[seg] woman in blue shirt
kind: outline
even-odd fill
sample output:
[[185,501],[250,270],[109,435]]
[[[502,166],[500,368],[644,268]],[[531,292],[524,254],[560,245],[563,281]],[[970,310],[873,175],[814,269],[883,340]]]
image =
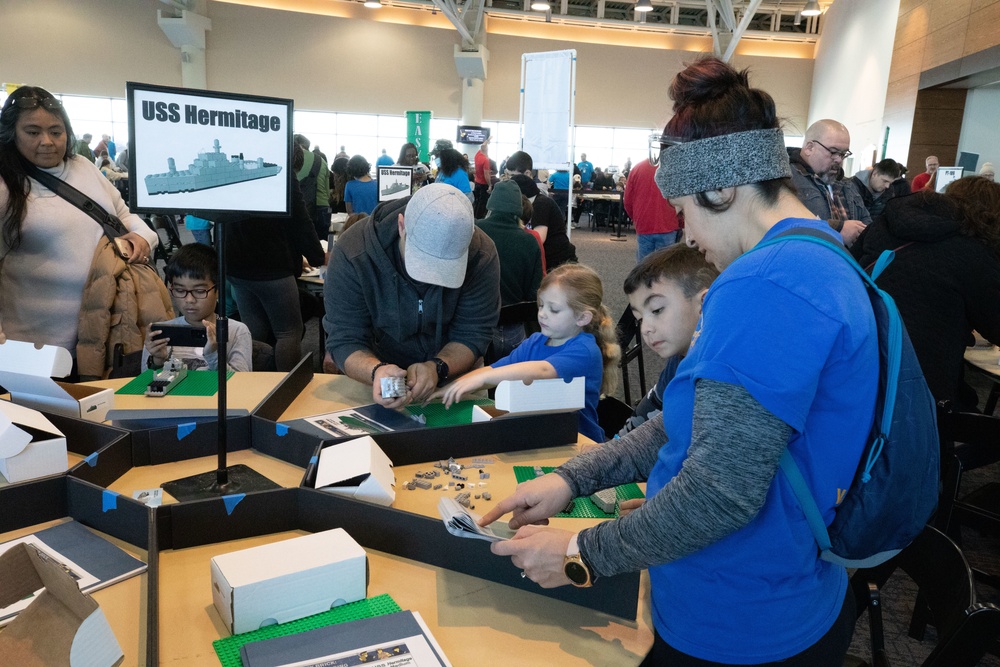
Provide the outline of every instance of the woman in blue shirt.
[[[648,421],[616,442],[579,456],[550,474],[522,485],[482,519],[485,524],[512,510],[511,527],[520,529],[513,540],[492,544],[493,553],[511,556],[514,565],[542,586],[589,585],[593,577],[649,569],[655,642],[642,665],[771,665],[830,667],[842,665],[856,619],[845,568],[820,559],[813,535],[786,479],[776,470],[786,448],[798,463],[828,524],[832,522],[839,493],[851,484],[873,420],[878,378],[878,336],[868,296],[854,269],[834,251],[814,244],[794,241],[758,247],[787,229],[804,227],[838,235],[801,205],[791,185],[789,164],[772,97],[749,85],[747,75],[712,57],[687,66],[670,86],[675,112],[665,129],[656,181],[664,197],[684,215],[686,242],[722,271],[705,297],[702,317],[689,350],[664,394],[663,421]],[[575,533],[531,525],[557,513],[572,499],[622,482],[647,481],[647,503],[624,517]]]
[[472,189],[469,177],[469,163],[463,154],[454,149],[443,149],[438,156],[440,162],[436,182],[449,184],[455,187],[472,199]]

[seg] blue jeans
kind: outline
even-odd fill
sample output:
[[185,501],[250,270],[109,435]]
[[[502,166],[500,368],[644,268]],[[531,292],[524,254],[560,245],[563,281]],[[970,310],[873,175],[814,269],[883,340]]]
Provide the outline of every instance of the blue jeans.
[[196,242],[211,247],[213,246],[211,229],[192,229],[191,232]]
[[301,340],[304,329],[296,279],[289,276],[273,280],[248,280],[234,277],[230,278],[242,322],[248,326],[254,340],[268,342],[273,338],[275,364],[278,372],[288,372],[301,360]]
[[488,357],[485,361],[488,365],[509,355],[526,337],[525,329],[523,323],[513,323],[505,325],[498,326],[493,329],[493,333],[492,346],[488,353]]
[[637,262],[642,260],[646,256],[656,250],[662,248],[669,246],[677,242],[682,232],[678,229],[677,231],[657,234],[641,234],[637,235]]

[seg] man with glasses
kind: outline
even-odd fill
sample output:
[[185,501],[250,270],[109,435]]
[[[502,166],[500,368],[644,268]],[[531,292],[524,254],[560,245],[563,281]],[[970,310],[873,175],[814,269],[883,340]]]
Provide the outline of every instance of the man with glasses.
[[841,180],[844,160],[851,155],[849,130],[841,123],[830,119],[822,119],[812,124],[806,131],[802,149],[788,149],[792,170],[792,179],[798,192],[799,200],[817,217],[828,221],[833,228],[840,232],[846,245],[851,245],[871,219],[860,194],[850,181]]
[[939,161],[938,157],[933,155],[926,157],[925,162],[926,172],[914,176],[910,191],[915,192],[925,189],[930,189],[932,180],[939,167]]

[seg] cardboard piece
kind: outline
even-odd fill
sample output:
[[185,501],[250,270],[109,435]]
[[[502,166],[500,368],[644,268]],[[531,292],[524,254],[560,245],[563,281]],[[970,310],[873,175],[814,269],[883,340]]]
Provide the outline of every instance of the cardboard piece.
[[[37,411],[5,401],[0,400],[0,473],[9,482],[14,483],[66,472],[68,465],[66,438],[50,421]],[[9,427],[3,428],[3,423],[10,423]]]
[[369,435],[324,448],[320,453],[316,475],[315,488],[337,495],[387,506],[391,505],[395,498],[395,478],[392,468],[392,463],[379,446]]
[[277,623],[284,623],[325,611],[333,607],[363,599],[367,596],[367,556],[362,548],[342,527],[217,556],[211,559],[212,594],[215,607],[232,633],[239,634]]
[[497,409],[513,414],[537,414],[572,411],[585,408],[585,377],[575,377],[568,383],[561,379],[535,380],[529,384],[522,381],[501,381],[496,388],[494,402]]
[[0,650],[4,663],[21,667],[112,667],[122,663],[124,655],[100,607],[90,596],[81,593],[76,581],[57,563],[30,545],[20,543],[0,556],[0,606],[6,606],[41,589],[35,600],[0,633]]
[[69,352],[62,348],[47,345],[39,347],[29,342],[8,340],[0,345],[0,384],[10,392],[13,402],[47,412],[99,422],[103,422],[114,403],[114,392],[110,389],[59,382],[51,378],[68,376],[72,369],[72,358]]

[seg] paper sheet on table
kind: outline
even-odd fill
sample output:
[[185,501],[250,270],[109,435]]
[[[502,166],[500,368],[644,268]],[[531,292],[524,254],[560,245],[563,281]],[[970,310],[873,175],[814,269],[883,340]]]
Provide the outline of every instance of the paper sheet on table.
[[516,531],[510,529],[506,522],[497,521],[486,527],[479,527],[478,522],[481,517],[462,506],[453,498],[445,496],[440,499],[438,506],[439,512],[449,533],[456,536],[479,539],[494,542],[511,539]]

